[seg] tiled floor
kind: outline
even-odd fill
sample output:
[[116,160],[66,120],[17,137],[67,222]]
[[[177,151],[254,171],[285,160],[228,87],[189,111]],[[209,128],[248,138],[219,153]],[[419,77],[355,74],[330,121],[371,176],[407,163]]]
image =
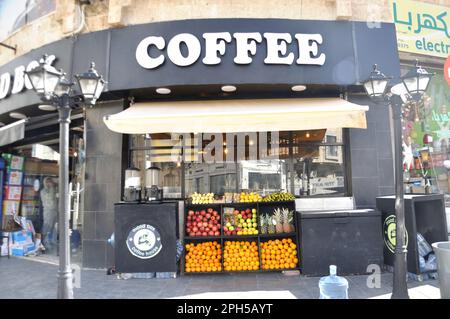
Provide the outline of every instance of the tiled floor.
[[[301,276],[287,276],[277,273],[258,274],[218,275],[196,275],[184,276],[174,279],[119,279],[115,276],[107,276],[104,270],[81,270],[81,287],[74,290],[75,298],[221,298],[267,298],[274,299],[281,298],[285,299],[294,298],[305,299],[318,298],[319,294],[318,282],[319,278],[313,278]],[[48,258],[14,258],[8,259],[3,256],[0,260],[0,298],[55,298],[57,283],[57,265]],[[389,298],[392,287],[392,273],[383,273],[381,277],[381,288],[367,288],[367,276],[352,276],[346,277],[349,281],[349,298]],[[408,285],[411,298],[440,298],[439,288],[437,279],[423,282],[410,282]]]

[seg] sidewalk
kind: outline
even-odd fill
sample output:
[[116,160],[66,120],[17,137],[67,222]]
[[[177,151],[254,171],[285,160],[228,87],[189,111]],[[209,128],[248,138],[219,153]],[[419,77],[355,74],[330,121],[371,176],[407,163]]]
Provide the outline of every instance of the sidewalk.
[[[233,298],[243,299],[247,298],[294,299],[314,299],[319,297],[318,283],[319,277],[310,278],[302,276],[286,276],[276,273],[259,274],[217,275],[196,275],[183,276],[176,279],[138,279],[120,280],[114,275],[107,276],[105,270],[92,270],[84,269],[81,273],[81,287],[74,290],[75,298],[112,298],[218,298],[222,299]],[[53,263],[47,258],[17,258],[13,257],[9,260],[3,256],[0,260],[0,299],[9,298],[55,298],[57,285],[57,265]],[[361,299],[374,298],[389,298],[392,288],[392,273],[383,273],[381,277],[381,288],[368,288],[366,284],[367,276],[350,276],[346,277],[349,281],[349,297]],[[423,282],[410,282],[408,285],[411,298],[420,299],[440,298],[439,288],[437,279]]]

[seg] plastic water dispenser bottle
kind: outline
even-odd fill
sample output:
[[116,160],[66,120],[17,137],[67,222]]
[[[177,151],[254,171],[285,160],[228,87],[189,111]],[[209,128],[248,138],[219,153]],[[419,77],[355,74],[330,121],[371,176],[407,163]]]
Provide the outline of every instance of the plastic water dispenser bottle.
[[337,275],[337,267],[334,265],[329,265],[330,275],[325,277],[322,277],[319,282],[320,294],[320,299],[348,299],[348,281],[344,278]]

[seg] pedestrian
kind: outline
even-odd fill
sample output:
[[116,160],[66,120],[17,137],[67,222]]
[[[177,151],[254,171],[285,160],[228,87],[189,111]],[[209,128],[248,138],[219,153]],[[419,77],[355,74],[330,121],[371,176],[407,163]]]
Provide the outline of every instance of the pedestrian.
[[43,208],[43,219],[42,238],[42,242],[46,250],[51,250],[56,243],[56,235],[55,228],[57,220],[58,214],[57,186],[51,177],[45,177],[44,179],[43,188],[40,192],[40,196]]

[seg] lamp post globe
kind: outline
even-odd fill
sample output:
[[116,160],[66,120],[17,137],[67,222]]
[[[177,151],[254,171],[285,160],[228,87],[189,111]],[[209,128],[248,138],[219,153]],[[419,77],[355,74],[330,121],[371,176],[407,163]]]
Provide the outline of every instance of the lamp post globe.
[[75,75],[75,77],[77,80],[82,94],[84,98],[85,103],[90,105],[94,105],[96,101],[100,96],[103,90],[106,83],[102,76],[98,74],[97,70],[95,68],[95,63],[91,61],[91,65],[88,71],[84,73]]
[[405,88],[411,97],[416,101],[420,101],[427,89],[430,83],[431,78],[434,76],[434,73],[430,73],[426,70],[421,67],[418,60],[416,60],[414,68],[409,71],[403,76],[401,78],[403,84]]
[[29,71],[25,72],[34,90],[42,98],[47,100],[51,99],[51,98],[54,93],[55,89],[59,82],[62,75],[62,72],[51,66],[48,60],[48,55],[44,55],[39,62],[39,66],[36,67]]
[[389,81],[392,77],[386,76],[378,69],[378,65],[374,63],[373,69],[368,78],[363,84],[367,94],[372,100],[380,101],[384,99],[386,91]]

